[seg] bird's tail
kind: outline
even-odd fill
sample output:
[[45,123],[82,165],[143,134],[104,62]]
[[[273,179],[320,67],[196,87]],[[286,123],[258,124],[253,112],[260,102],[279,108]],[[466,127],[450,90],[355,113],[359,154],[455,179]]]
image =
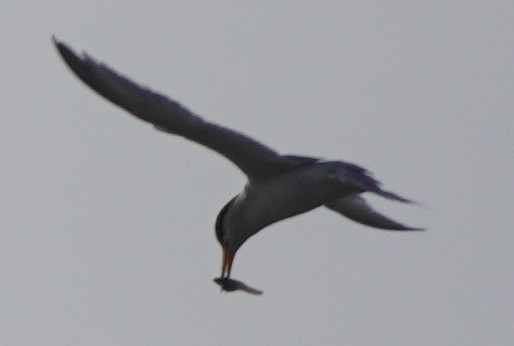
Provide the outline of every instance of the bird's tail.
[[381,188],[381,183],[373,177],[371,173],[365,169],[357,165],[345,162],[345,169],[347,169],[353,177],[354,181],[358,181],[361,186],[363,191],[371,192],[381,196],[388,199],[404,203],[413,204],[417,204],[417,202],[403,197],[399,195]]
[[418,203],[414,201],[403,197],[396,194],[392,192],[383,190],[382,190],[379,185],[376,189],[370,191],[381,196],[388,199],[393,200],[404,203],[411,204],[416,204]]

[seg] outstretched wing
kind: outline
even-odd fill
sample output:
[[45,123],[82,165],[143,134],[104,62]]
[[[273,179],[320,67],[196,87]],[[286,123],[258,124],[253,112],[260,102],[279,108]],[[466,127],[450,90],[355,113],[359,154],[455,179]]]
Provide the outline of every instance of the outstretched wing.
[[53,39],[59,53],[71,70],[87,85],[103,97],[129,112],[141,120],[151,123],[160,130],[173,134],[181,136],[205,146],[219,153],[234,163],[252,180],[264,179],[294,167],[296,163],[286,157],[280,155],[270,148],[243,134],[206,121],[167,97],[135,83],[111,69],[106,65],[97,61],[85,54],[78,55],[62,42]]
[[374,210],[362,197],[357,194],[351,194],[353,195],[348,195],[335,201],[325,204],[326,207],[345,216],[350,219],[359,223],[380,229],[405,231],[424,230],[420,228],[414,228],[406,226],[383,215]]

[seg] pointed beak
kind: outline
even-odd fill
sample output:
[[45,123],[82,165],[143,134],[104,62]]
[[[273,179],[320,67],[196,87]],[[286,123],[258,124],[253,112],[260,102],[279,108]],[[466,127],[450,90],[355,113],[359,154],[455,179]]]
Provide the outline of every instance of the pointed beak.
[[229,278],[230,276],[231,269],[233,260],[233,254],[226,248],[228,247],[223,247],[222,262],[222,269],[221,278]]

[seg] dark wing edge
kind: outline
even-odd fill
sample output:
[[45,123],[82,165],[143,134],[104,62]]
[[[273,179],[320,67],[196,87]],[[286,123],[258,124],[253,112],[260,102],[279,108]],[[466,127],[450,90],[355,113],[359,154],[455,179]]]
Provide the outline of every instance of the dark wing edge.
[[252,180],[264,179],[295,167],[296,163],[280,155],[270,148],[240,133],[206,121],[191,112],[176,102],[148,88],[144,88],[116,72],[105,64],[97,61],[85,53],[79,56],[64,43],[53,37],[53,41],[61,57],[78,78],[101,96],[129,112],[136,117],[152,124],[158,129],[173,134],[181,136],[205,146],[221,154],[237,166]]

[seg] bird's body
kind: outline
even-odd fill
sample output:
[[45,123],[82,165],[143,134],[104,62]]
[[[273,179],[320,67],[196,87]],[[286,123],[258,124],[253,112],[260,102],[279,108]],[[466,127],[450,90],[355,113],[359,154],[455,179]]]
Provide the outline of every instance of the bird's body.
[[[351,168],[355,166],[342,162],[332,162],[319,160],[310,163],[302,164],[286,173],[261,181],[249,182],[240,194],[236,196],[230,209],[226,214],[224,225],[226,229],[246,229],[245,233],[253,234],[267,226],[279,221],[311,210],[348,194],[366,191],[364,184],[358,177],[351,177]],[[236,237],[238,232],[234,231]]]
[[192,113],[173,100],[140,86],[86,55],[78,56],[63,43],[54,40],[57,48],[66,63],[80,79],[99,94],[142,120],[152,123],[157,129],[186,138],[203,145],[226,157],[242,170],[248,176],[248,182],[243,191],[227,203],[220,212],[216,221],[216,235],[223,249],[222,275],[219,279],[222,287],[232,287],[229,282],[231,267],[236,252],[247,239],[267,226],[284,219],[324,206],[360,223],[377,228],[392,230],[420,230],[405,226],[373,210],[360,195],[365,192],[371,192],[396,201],[411,203],[407,199],[382,189],[379,182],[372,177],[368,171],[354,164],[341,161],[327,161],[309,157],[281,155],[270,148],[245,135],[209,122]]
[[243,191],[236,197],[232,206],[226,215],[225,227],[235,229],[245,229],[250,233],[255,233],[267,226],[276,222],[308,211],[320,206],[325,202],[344,195],[346,191],[352,190],[351,186],[338,182],[334,174],[333,178],[330,173],[330,164],[322,162],[310,164],[293,169],[291,171],[263,181],[252,182],[246,185]]

